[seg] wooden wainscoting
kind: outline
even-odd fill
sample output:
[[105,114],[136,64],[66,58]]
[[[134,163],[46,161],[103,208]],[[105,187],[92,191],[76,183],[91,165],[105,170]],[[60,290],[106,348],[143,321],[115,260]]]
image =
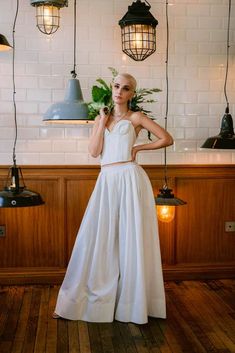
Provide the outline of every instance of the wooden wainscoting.
[[[24,166],[22,170],[27,188],[39,192],[45,200],[45,205],[31,208],[0,208],[0,225],[6,225],[6,237],[0,237],[0,284],[35,283],[60,283],[64,275],[80,223],[100,169],[96,166]],[[175,220],[168,224],[159,223],[159,229],[164,275],[165,280],[188,279],[219,278],[235,277],[235,232],[225,232],[225,221],[235,221],[235,165],[173,165],[168,167],[169,185],[177,196],[188,202],[185,206],[177,207]],[[162,186],[163,170],[162,166],[143,166],[150,178],[155,195]],[[8,171],[8,167],[0,166],[0,188],[2,188]]]

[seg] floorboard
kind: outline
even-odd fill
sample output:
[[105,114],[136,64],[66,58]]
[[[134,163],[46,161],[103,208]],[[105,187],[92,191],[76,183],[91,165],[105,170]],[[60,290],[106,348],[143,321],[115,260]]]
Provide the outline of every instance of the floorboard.
[[167,306],[167,320],[150,318],[148,324],[140,325],[132,323],[124,323],[116,321],[112,323],[89,323],[81,321],[56,320],[51,318],[55,305],[59,286],[50,285],[4,286],[0,287],[0,353],[7,353],[204,353],[208,352],[215,353],[235,353],[235,279],[221,279],[219,280],[195,281],[172,281],[165,283]]

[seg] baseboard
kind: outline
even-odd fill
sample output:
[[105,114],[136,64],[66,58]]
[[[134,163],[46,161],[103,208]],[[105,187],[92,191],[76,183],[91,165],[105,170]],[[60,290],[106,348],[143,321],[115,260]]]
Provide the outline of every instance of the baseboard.
[[235,264],[224,265],[213,265],[185,265],[167,266],[163,267],[164,281],[176,280],[198,280],[230,278],[235,278]]
[[[14,269],[10,268],[0,269],[0,285],[14,285],[37,284],[61,284],[65,274],[66,269],[60,268],[35,268],[31,269],[25,268],[18,268]],[[176,280],[197,280],[227,278],[235,278],[235,263],[230,265],[199,265],[191,266],[187,265],[167,266],[163,266],[163,273],[165,281]]]

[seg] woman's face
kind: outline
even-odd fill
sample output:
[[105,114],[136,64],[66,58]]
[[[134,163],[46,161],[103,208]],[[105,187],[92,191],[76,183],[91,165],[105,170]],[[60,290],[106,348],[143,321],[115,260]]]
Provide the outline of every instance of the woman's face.
[[112,98],[115,104],[124,104],[131,100],[134,94],[134,89],[130,80],[124,76],[117,76],[114,81],[112,87]]

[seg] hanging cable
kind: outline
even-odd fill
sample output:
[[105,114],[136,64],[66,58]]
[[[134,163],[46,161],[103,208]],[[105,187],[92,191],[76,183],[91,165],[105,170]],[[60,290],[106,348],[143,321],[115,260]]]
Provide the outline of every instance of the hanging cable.
[[73,47],[74,51],[74,57],[73,70],[71,72],[73,78],[76,78],[77,77],[76,68],[76,0],[74,0],[74,49]]
[[227,41],[226,62],[226,71],[225,76],[224,89],[224,93],[227,105],[226,112],[227,113],[229,113],[229,104],[227,96],[227,79],[228,75],[229,57],[229,51],[230,45],[229,41],[230,31],[230,26],[231,8],[231,0],[229,0],[228,13],[228,18],[227,35]]
[[16,164],[16,154],[15,149],[16,151],[16,145],[18,133],[17,121],[16,102],[15,97],[16,93],[15,84],[15,31],[16,23],[18,15],[19,5],[19,0],[17,0],[15,17],[14,20],[12,33],[13,41],[13,48],[12,65],[12,69],[13,73],[12,77],[13,83],[13,100],[14,114],[15,132],[15,137],[13,147],[13,162],[15,166]]
[[[168,66],[169,48],[169,31],[168,12],[168,0],[166,0],[166,62],[165,60],[166,68],[166,72],[165,70],[166,76],[166,98],[165,117],[165,130],[167,130],[168,116],[169,98],[169,87],[168,70]],[[164,177],[165,183],[164,188],[167,188],[167,164],[166,151],[166,147],[164,147]]]

